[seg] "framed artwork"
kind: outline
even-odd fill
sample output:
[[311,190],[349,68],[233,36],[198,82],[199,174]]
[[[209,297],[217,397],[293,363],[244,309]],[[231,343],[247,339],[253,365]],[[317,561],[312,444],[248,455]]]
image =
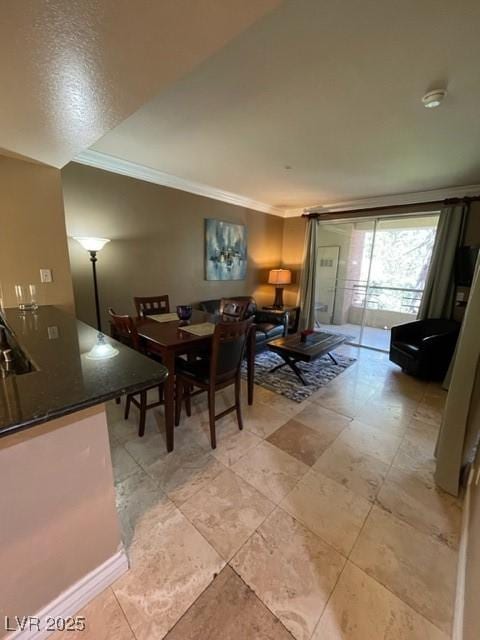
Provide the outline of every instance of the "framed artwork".
[[246,278],[247,260],[247,234],[245,225],[232,223],[214,219],[205,219],[205,280],[242,280]]

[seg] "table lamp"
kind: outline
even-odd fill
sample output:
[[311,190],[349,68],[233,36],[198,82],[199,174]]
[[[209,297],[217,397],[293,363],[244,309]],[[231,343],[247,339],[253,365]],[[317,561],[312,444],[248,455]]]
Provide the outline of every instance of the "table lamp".
[[268,284],[273,284],[276,286],[275,293],[275,297],[273,307],[279,309],[283,308],[283,285],[290,284],[291,282],[291,271],[287,269],[273,269],[269,271]]
[[90,255],[90,259],[92,263],[93,280],[96,312],[97,328],[100,333],[101,331],[101,319],[99,305],[99,298],[96,272],[97,252],[101,250],[110,240],[105,238],[89,237],[74,237],[74,239],[80,243],[82,247],[88,251]]

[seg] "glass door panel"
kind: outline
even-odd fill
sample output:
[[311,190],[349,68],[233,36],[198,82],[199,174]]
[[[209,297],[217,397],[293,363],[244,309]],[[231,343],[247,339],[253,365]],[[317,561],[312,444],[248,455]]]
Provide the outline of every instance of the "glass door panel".
[[[390,330],[392,326],[412,321],[416,319],[424,288],[433,248],[438,220],[438,214],[381,218],[376,220],[375,228],[366,242],[371,244],[368,284],[366,291],[364,316],[360,344],[369,347],[388,351],[390,343]],[[369,257],[365,256],[365,269]]]
[[315,309],[316,327],[346,335],[349,343],[387,351],[390,343],[390,330],[392,326],[416,319],[429,267],[439,214],[424,214],[415,216],[389,217],[334,223],[319,223],[317,256],[316,299]]
[[351,343],[360,344],[369,270],[365,270],[365,256],[370,256],[372,248],[371,237],[368,245],[369,239],[374,229],[374,220],[367,221],[334,223],[319,223],[317,258],[316,296],[315,314],[317,327],[332,332],[347,335]]

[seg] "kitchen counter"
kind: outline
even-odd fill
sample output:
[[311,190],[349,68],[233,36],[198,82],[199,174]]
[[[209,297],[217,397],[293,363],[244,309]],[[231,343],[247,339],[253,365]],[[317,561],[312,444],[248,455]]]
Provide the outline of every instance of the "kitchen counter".
[[23,313],[16,309],[7,309],[2,313],[5,324],[22,350],[33,366],[33,371],[19,375],[10,374],[0,379],[0,437],[52,420],[101,403],[127,393],[133,393],[162,382],[167,378],[167,370],[160,364],[108,337],[105,340],[119,351],[114,357],[101,360],[90,359],[87,355],[96,343],[98,331],[54,306],[43,306],[34,312],[30,311]]

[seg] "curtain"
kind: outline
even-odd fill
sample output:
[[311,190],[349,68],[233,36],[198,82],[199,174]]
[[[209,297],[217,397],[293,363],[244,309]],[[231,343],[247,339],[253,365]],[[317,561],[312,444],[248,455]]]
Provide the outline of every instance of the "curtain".
[[480,425],[478,419],[478,396],[480,389],[480,333],[478,326],[480,315],[480,257],[477,261],[476,273],[472,286],[457,347],[456,357],[453,366],[450,386],[436,449],[437,464],[434,481],[444,490],[454,495],[458,495],[462,470],[472,458],[480,436]]
[[299,330],[315,327],[315,291],[317,259],[317,248],[318,220],[315,218],[309,218],[307,224],[304,249],[304,255],[300,283],[298,299],[298,306],[300,306],[300,315]]
[[468,204],[463,204],[448,206],[441,210],[430,267],[427,277],[424,292],[418,314],[418,319],[437,318],[451,319],[453,310],[455,291],[455,260],[457,248],[461,245],[468,213]]

